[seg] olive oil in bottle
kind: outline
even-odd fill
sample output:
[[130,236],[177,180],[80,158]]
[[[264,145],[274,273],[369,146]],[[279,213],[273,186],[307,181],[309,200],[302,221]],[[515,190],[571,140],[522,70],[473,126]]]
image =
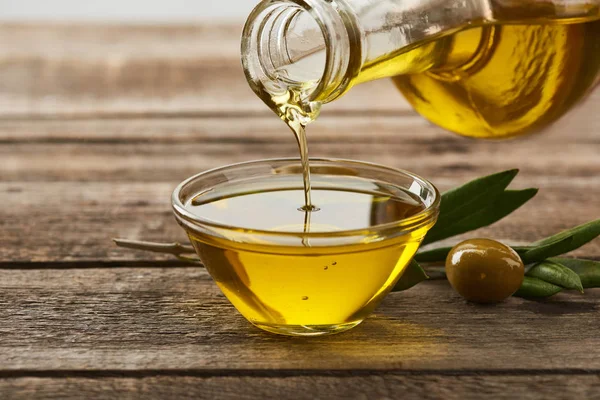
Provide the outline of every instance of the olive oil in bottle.
[[539,24],[497,24],[468,29],[423,45],[411,52],[393,57],[370,66],[373,72],[403,64],[407,58],[418,57],[414,54],[431,52],[430,57],[437,65],[423,72],[397,75],[393,78],[394,83],[413,107],[422,115],[435,124],[455,133],[480,138],[504,138],[539,131],[558,119],[576,104],[590,89],[597,79],[600,68],[600,20],[590,21],[583,20],[560,24],[555,23]]
[[292,120],[283,110],[293,109],[299,111],[305,124],[315,119],[322,105],[333,101],[357,84],[380,78],[390,78],[416,111],[437,125],[461,135],[479,138],[503,138],[523,135],[541,130],[565,114],[600,81],[600,0],[495,2],[475,1],[464,2],[429,0],[410,2],[403,0],[343,0],[332,2],[307,0],[304,7],[287,0],[261,2],[247,20],[242,46],[242,59],[248,82],[257,95],[287,123]]

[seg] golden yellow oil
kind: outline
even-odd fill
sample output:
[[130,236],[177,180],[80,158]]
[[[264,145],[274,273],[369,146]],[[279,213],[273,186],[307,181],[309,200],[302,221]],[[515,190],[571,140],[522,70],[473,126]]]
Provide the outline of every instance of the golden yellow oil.
[[600,20],[584,21],[553,22],[546,24],[507,24],[487,25],[463,30],[424,44],[410,51],[391,56],[366,66],[357,81],[369,80],[382,76],[397,75],[392,80],[415,110],[435,124],[461,135],[482,138],[502,138],[526,134],[540,130],[560,118],[597,83],[600,69]]
[[[429,225],[393,238],[385,238],[369,230],[374,226],[401,220],[421,212],[425,207],[418,197],[404,190],[353,177],[333,177],[313,182],[312,197],[315,208],[309,212],[303,209],[303,186],[300,172],[294,176],[268,177],[238,184],[228,184],[226,194],[221,190],[199,194],[185,205],[186,209],[204,220],[237,227],[238,231],[248,229],[254,230],[242,240],[236,240],[238,233],[233,229],[221,238],[199,232],[190,234],[190,239],[208,271],[226,296],[247,319],[261,328],[279,333],[310,335],[311,327],[319,334],[347,329],[363,320],[394,285],[416,251]],[[344,237],[338,237],[338,232],[353,230],[363,239],[344,246]]]

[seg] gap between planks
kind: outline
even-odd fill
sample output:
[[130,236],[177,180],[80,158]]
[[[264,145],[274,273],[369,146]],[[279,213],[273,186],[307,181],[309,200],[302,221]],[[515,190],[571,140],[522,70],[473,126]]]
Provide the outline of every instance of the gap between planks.
[[365,377],[286,377],[282,378],[238,377],[169,377],[157,376],[142,378],[124,378],[118,377],[101,379],[77,378],[60,379],[52,378],[21,378],[0,380],[0,392],[12,399],[38,399],[125,398],[138,399],[191,398],[212,399],[216,398],[245,399],[270,398],[294,398],[299,400],[321,398],[367,399],[371,398],[392,399],[396,398],[426,400],[440,399],[453,400],[478,400],[482,398],[509,399],[519,398],[528,400],[553,398],[557,399],[596,398],[600,384],[600,376],[596,375],[457,376],[417,376],[374,375]]
[[147,260],[106,260],[58,261],[45,262],[29,261],[0,261],[0,270],[50,270],[87,269],[124,268],[205,268],[200,264],[194,264],[177,260],[175,258],[167,260],[157,260],[149,257]]
[[[164,260],[157,260],[150,257],[146,260],[142,259],[138,260],[109,260],[105,261],[101,260],[63,261],[51,261],[47,262],[29,261],[0,261],[0,270],[54,270],[87,269],[144,268],[204,268],[204,265],[185,262],[174,259]],[[587,256],[586,259],[596,261],[600,261],[600,256]]]
[[43,378],[94,378],[98,379],[115,377],[130,378],[141,378],[158,376],[169,377],[360,377],[385,375],[404,376],[446,376],[450,377],[471,376],[491,376],[498,377],[502,376],[571,375],[600,375],[600,369],[571,368],[543,369],[455,369],[428,369],[424,370],[412,369],[370,369],[330,369],[322,370],[300,369],[140,369],[136,370],[118,369],[44,370],[0,370],[0,379],[32,377]]
[[[258,119],[267,117],[272,118],[277,118],[272,112],[268,110],[265,105],[265,111],[261,112],[255,111],[182,111],[162,112],[158,111],[148,112],[116,112],[59,114],[55,113],[41,114],[0,114],[0,122],[25,122],[48,121],[83,121],[106,120],[125,119],[129,120],[148,119],[193,119],[216,118],[235,118]],[[362,116],[369,117],[389,117],[418,116],[417,112],[411,109],[385,110],[375,110],[371,109],[357,110],[332,109],[327,112],[327,116],[346,117],[358,117]]]

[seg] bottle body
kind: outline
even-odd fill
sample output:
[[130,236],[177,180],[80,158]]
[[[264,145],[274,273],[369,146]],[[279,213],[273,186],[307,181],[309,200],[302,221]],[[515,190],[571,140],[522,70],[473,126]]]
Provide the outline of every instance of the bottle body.
[[[250,15],[244,35],[255,40],[244,39],[242,46],[244,66],[249,81],[254,90],[272,108],[273,93],[279,93],[285,104],[295,103],[309,121],[315,118],[321,104],[333,101],[353,86],[369,80],[392,77],[393,82],[416,110],[435,124],[461,135],[484,138],[500,138],[520,135],[539,130],[564,114],[598,82],[600,67],[600,0],[584,0],[554,5],[550,2],[518,1],[489,2],[473,0],[423,0],[415,3],[402,0],[347,0],[335,2],[320,0],[269,0],[264,3],[287,11],[290,18],[279,18],[280,24],[264,25],[277,12]],[[259,55],[252,63],[251,54]],[[257,69],[264,73],[258,79]]]
[[438,41],[429,45],[450,48],[450,57],[461,61],[457,64],[451,61],[421,73],[397,75],[392,78],[394,83],[417,112],[435,124],[453,132],[466,136],[482,138],[502,138],[522,135],[542,130],[565,114],[596,85],[600,69],[600,20],[582,23],[560,24],[498,24],[464,30]]

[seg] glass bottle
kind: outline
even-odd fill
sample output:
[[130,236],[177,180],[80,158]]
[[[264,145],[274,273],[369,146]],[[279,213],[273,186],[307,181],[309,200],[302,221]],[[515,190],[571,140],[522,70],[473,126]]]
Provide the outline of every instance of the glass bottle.
[[356,84],[391,76],[395,85],[417,111],[435,124],[461,135],[484,138],[500,138],[520,135],[539,130],[562,116],[600,81],[600,0],[267,0],[263,0],[248,17],[242,39],[242,61],[249,84],[258,96],[275,110],[283,103],[296,105],[308,123],[316,117],[322,104],[334,101]]

